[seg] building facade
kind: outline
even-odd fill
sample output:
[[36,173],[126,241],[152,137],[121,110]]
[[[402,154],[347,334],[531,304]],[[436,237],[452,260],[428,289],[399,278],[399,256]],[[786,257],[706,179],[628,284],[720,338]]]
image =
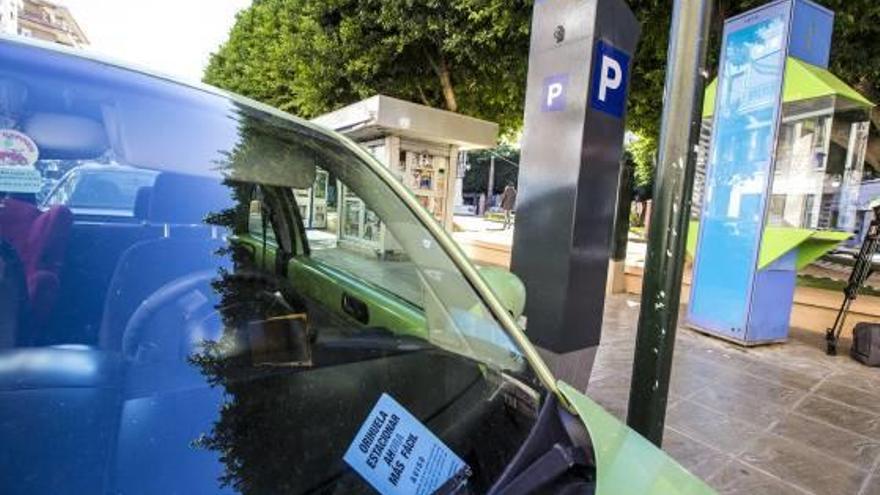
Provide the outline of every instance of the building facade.
[[41,40],[73,47],[78,47],[90,44],[88,39],[67,7],[44,0],[0,0],[0,32],[7,34],[16,34]]
[[19,13],[23,8],[23,0],[0,0],[0,33],[7,34],[18,34],[18,19]]

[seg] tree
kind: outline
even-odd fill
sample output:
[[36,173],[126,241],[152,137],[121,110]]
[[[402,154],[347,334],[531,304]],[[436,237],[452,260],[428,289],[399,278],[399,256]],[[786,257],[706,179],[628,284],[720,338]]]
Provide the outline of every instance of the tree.
[[651,193],[650,187],[653,183],[655,158],[657,149],[657,141],[655,137],[651,135],[645,135],[629,145],[627,151],[631,160],[634,164],[634,172],[633,181],[634,187],[638,189],[636,196],[647,200]]
[[[240,13],[226,43],[212,56],[204,80],[309,118],[379,92],[499,122],[504,133],[510,135],[521,127],[527,67],[532,0],[256,0],[252,6]],[[626,128],[650,141],[647,148],[634,153],[640,178],[650,177],[659,133],[672,2],[668,0],[627,0],[642,25],[642,35],[633,63]],[[830,69],[874,101],[880,101],[880,4],[875,0],[820,0],[836,14]],[[723,20],[767,2],[763,0],[716,0],[708,55],[710,78],[716,73]],[[880,127],[880,112],[875,112],[875,123]]]
[[256,0],[252,6],[239,14],[228,39],[211,58],[204,78],[206,82],[243,94],[305,117],[312,117],[377,93],[381,93],[498,122],[505,134],[521,128],[528,55],[531,0]]
[[463,193],[485,193],[488,188],[488,176],[491,158],[494,153],[495,158],[494,193],[501,194],[507,184],[516,185],[519,171],[518,165],[520,158],[520,150],[508,144],[504,144],[492,150],[482,150],[474,152],[470,152],[468,158],[469,168],[465,175],[463,183]]

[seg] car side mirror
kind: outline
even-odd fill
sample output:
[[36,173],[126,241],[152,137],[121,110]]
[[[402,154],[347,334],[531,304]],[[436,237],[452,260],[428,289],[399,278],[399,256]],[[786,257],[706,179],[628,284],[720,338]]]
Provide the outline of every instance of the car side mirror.
[[487,283],[501,303],[510,313],[515,320],[522,315],[524,309],[526,297],[526,290],[522,281],[513,273],[503,268],[487,266],[478,266],[478,271]]

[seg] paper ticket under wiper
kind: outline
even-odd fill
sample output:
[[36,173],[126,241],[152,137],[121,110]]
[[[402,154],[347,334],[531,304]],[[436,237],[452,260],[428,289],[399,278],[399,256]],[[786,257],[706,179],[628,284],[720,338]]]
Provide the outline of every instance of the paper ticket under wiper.
[[387,394],[383,394],[367,417],[345,455],[344,460],[374,488],[383,495],[409,494],[426,495],[432,494],[446,482],[468,470],[467,465],[438,438],[400,404]]

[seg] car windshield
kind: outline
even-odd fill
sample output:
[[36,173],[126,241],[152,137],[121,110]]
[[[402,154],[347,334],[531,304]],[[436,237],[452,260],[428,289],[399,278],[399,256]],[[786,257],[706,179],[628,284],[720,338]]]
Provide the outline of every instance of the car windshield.
[[[354,144],[254,103],[62,53],[0,40],[0,264],[0,471],[0,491],[7,493],[372,493],[372,486],[345,453],[372,439],[368,419],[380,400],[392,399],[461,460],[460,473],[473,493],[486,490],[515,455],[534,424],[537,410],[546,396],[517,347],[433,235]],[[406,449],[406,439],[377,439],[383,461]]]

